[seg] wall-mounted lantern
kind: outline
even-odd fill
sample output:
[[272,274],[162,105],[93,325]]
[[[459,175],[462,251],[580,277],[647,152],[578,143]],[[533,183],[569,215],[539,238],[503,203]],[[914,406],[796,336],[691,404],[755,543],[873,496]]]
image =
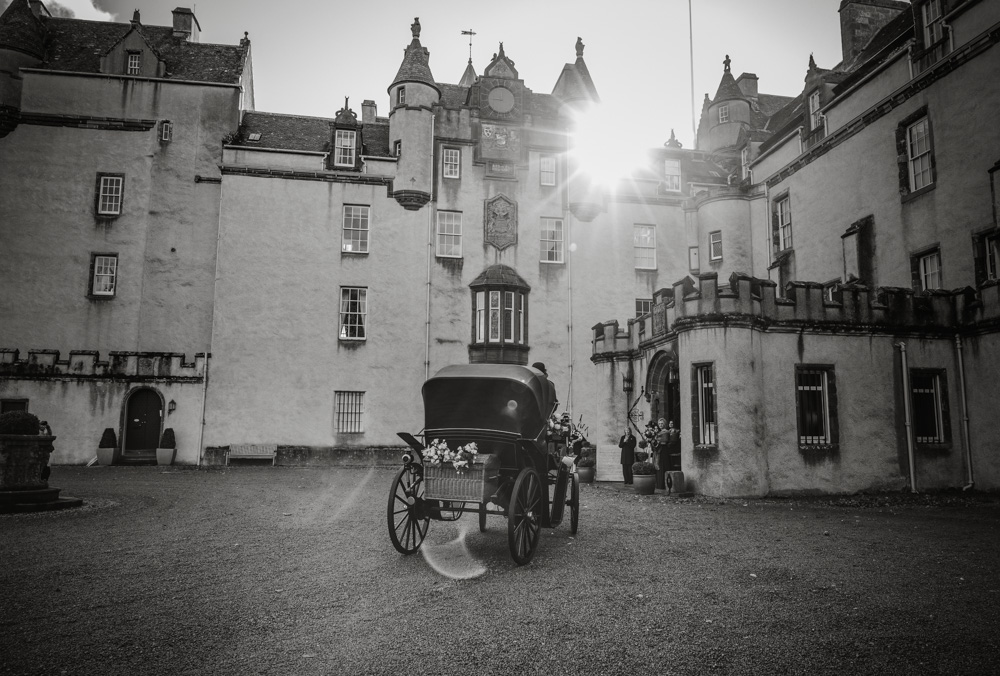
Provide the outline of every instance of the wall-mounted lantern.
[[168,415],[173,413],[176,409],[176,403],[174,400],[170,400],[168,404]]

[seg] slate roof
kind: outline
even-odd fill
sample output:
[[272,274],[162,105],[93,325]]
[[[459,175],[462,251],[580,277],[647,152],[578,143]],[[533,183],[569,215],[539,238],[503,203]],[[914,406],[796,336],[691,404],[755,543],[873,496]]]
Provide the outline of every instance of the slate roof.
[[469,87],[458,85],[436,83],[437,88],[441,91],[440,104],[446,108],[456,109],[465,105],[467,99]]
[[[101,73],[101,58],[133,29],[133,24],[91,21],[43,16],[40,20],[31,15],[33,23],[24,17],[25,0],[15,0],[0,18],[0,44],[30,52],[31,44],[45,44],[44,53],[36,53],[45,61],[42,67],[52,70],[88,73]],[[242,75],[247,52],[241,45],[224,45],[190,42],[180,37],[174,37],[172,27],[137,25],[137,30],[166,66],[165,78],[217,83],[238,84]],[[36,33],[41,29],[41,41]]]
[[[244,115],[237,140],[233,144],[248,148],[259,148],[311,152],[330,152],[334,118],[313,117],[254,111],[248,111]],[[363,125],[361,131],[363,155],[382,157],[391,157],[389,146],[389,130],[388,119],[377,117],[376,122]],[[252,134],[261,134],[257,141],[250,140]]]
[[746,97],[740,89],[730,71],[726,70],[723,75],[715,96],[712,100],[713,104],[726,100],[739,99],[746,99]]
[[511,267],[504,264],[495,264],[488,267],[468,285],[473,288],[485,285],[498,285],[518,287],[527,289],[531,288],[525,280]]
[[416,82],[427,84],[433,87],[437,87],[429,67],[429,51],[422,47],[418,38],[414,37],[404,52],[404,57],[399,69],[389,88],[399,83]]

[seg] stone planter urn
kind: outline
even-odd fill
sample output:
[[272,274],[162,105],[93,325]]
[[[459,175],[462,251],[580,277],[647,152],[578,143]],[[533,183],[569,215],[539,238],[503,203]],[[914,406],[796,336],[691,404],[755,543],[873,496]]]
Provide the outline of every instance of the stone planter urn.
[[53,443],[55,436],[9,434],[0,434],[0,491],[34,491],[48,489],[47,472],[49,457],[54,449]]
[[593,483],[595,476],[595,466],[581,467],[583,466],[577,468],[578,479],[582,483]]
[[163,433],[160,443],[156,450],[157,465],[171,465],[175,459],[176,451],[176,444],[174,430],[171,428],[166,428]]

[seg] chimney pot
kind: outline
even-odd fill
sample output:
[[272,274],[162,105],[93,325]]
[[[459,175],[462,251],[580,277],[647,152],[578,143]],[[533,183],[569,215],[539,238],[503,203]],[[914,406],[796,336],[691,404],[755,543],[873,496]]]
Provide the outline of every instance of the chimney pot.
[[179,7],[172,10],[173,20],[173,36],[194,43],[199,42],[200,32],[200,26],[193,12],[189,8]]
[[376,113],[377,109],[376,104],[373,100],[364,100],[362,104],[362,124],[373,124],[376,120]]

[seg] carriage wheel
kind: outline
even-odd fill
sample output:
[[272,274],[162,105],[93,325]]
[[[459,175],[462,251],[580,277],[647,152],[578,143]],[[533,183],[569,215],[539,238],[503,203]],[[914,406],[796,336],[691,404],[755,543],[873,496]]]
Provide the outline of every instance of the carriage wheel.
[[479,528],[480,532],[486,532],[487,503],[483,502],[484,503],[480,503],[479,510]]
[[550,505],[550,515],[548,525],[552,528],[557,527],[562,521],[564,514],[564,508],[566,504],[567,485],[570,473],[564,465],[561,465],[555,472],[554,480],[551,484]]
[[541,483],[537,472],[533,468],[525,467],[519,474],[514,485],[508,516],[508,541],[512,558],[519,565],[524,565],[530,562],[535,550],[540,532],[544,506]]
[[403,554],[411,554],[417,551],[425,538],[429,524],[429,518],[423,515],[423,483],[418,481],[417,470],[411,465],[402,468],[396,475],[388,498],[387,521],[390,538],[395,549]]
[[572,474],[571,494],[566,503],[570,509],[570,534],[573,535],[577,534],[579,517],[579,480],[577,474]]

